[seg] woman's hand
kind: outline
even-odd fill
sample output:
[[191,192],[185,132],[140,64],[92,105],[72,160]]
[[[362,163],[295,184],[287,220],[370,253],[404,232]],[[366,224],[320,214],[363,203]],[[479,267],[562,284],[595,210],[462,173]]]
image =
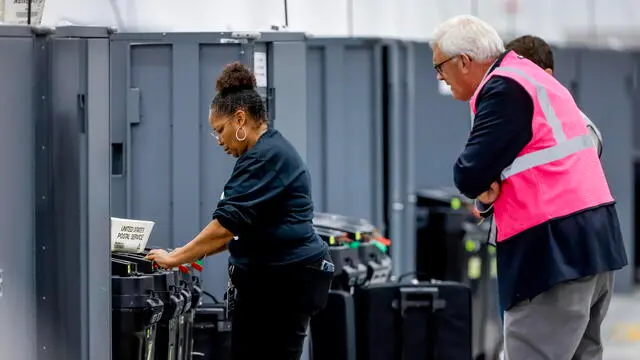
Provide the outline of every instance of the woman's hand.
[[159,266],[163,268],[169,269],[180,265],[176,260],[172,253],[168,253],[167,251],[160,249],[152,249],[149,253],[145,258],[154,262]]
[[490,189],[480,195],[479,195],[477,199],[481,202],[486,205],[492,204],[498,197],[500,193],[500,185],[496,182],[495,182],[491,184]]

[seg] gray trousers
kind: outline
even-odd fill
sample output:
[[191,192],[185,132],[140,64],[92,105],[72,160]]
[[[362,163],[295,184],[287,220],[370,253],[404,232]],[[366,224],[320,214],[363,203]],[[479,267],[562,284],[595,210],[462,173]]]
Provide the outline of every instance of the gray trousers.
[[608,310],[612,295],[613,272],[606,272],[600,274],[562,283],[530,300],[520,303],[504,313],[504,354],[506,360],[601,360],[603,356],[603,348],[601,334],[601,325]]

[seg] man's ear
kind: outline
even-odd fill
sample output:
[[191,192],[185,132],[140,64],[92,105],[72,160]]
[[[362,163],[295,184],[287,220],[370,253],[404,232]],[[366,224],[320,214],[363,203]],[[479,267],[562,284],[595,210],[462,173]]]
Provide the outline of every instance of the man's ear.
[[461,54],[458,60],[462,66],[462,70],[464,74],[467,74],[469,71],[469,67],[472,61],[471,57],[465,54]]
[[553,70],[549,68],[545,69],[545,72],[549,73],[548,74],[553,76]]

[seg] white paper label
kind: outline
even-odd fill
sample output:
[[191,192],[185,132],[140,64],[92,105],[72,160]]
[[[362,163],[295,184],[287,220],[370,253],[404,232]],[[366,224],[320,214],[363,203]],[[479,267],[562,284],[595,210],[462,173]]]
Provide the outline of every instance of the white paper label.
[[254,74],[256,79],[257,87],[267,87],[267,54],[263,52],[254,52]]
[[[3,19],[4,23],[11,24],[28,24],[28,0],[4,0]],[[31,24],[37,25],[39,23],[44,4],[44,0],[33,0],[31,8]]]
[[111,217],[111,252],[141,253],[145,248],[155,223],[151,221],[115,218]]

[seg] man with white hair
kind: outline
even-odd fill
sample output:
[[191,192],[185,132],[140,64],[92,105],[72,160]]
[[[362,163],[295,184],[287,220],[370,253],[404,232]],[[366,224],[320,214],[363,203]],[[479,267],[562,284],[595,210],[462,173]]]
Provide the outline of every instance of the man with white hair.
[[448,83],[456,99],[470,102],[473,124],[468,140],[454,167],[454,183],[463,194],[493,207],[496,229],[498,273],[500,300],[505,309],[504,318],[505,357],[510,360],[562,359],[602,359],[600,328],[612,296],[613,272],[628,265],[615,206],[596,149],[580,112],[569,91],[539,66],[512,51],[505,51],[502,39],[492,27],[478,18],[464,15],[450,19],[438,26],[433,37],[433,63],[439,79]]

